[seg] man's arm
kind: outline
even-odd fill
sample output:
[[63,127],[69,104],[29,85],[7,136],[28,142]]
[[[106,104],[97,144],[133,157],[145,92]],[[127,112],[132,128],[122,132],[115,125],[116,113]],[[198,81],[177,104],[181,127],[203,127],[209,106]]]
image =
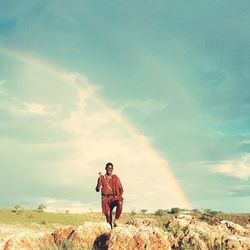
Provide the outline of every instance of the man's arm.
[[121,196],[122,195],[124,191],[123,188],[123,187],[119,178],[120,177],[117,177],[120,191]]
[[96,192],[99,192],[101,187],[101,177],[99,177],[97,182],[96,189],[95,187]]

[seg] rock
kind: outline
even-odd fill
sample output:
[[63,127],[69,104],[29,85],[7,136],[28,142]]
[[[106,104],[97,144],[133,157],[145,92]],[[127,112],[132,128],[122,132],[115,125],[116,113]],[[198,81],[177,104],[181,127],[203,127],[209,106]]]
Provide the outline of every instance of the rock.
[[115,250],[119,249],[123,250],[155,250],[153,249],[162,250],[196,249],[205,250],[216,249],[239,250],[250,250],[250,240],[249,229],[228,221],[223,221],[220,223],[210,224],[190,215],[185,215],[181,214],[176,217],[172,217],[165,226],[165,230],[156,226],[156,221],[149,219],[133,219],[124,224],[119,225],[111,230],[110,225],[106,223],[94,223],[88,222],[81,226],[76,227],[70,226],[65,226],[58,229],[54,232],[40,233],[28,231],[12,230],[10,235],[5,233],[8,231],[1,230],[0,241],[0,249],[7,250],[38,250],[69,249],[67,250],[80,249],[111,250]]
[[155,219],[150,219],[144,218],[146,219],[132,219],[126,222],[127,225],[132,225],[137,227],[140,226],[156,226],[157,222]]
[[250,248],[250,238],[238,236],[232,235],[231,236],[227,236],[229,237],[225,240],[225,248],[228,250],[249,250]]
[[141,226],[126,225],[128,226],[122,225],[115,228],[111,231],[107,246],[107,249],[113,250],[120,249],[128,250],[139,249],[137,250],[143,249],[147,249],[170,250],[171,246],[170,241],[173,241],[173,237],[169,232],[164,232],[161,228],[155,227],[151,227],[140,225]]
[[109,224],[107,223],[98,223],[86,222],[84,225],[77,227],[73,233],[72,233],[68,239],[68,240],[70,247],[73,247],[81,249],[89,248],[90,250],[95,244],[97,248],[98,246],[103,244],[103,242],[102,241],[108,237],[108,233],[110,232],[111,228]]
[[247,229],[246,229],[240,225],[227,220],[223,220],[222,222],[221,220],[221,224],[227,225],[225,226],[234,234],[238,233],[237,234],[245,235],[247,233]]
[[190,216],[185,216],[181,215],[166,225],[167,230],[173,233],[175,238],[175,244],[173,245],[173,249],[179,249],[180,247],[190,249],[200,249],[204,250],[209,249],[250,249],[249,243],[250,239],[247,237],[243,237],[247,235],[247,230],[241,226],[237,224],[232,223],[228,221],[224,221],[218,225],[211,225],[203,221],[199,221],[197,218]]
[[60,228],[56,230],[56,231],[52,233],[52,235],[57,246],[61,247],[69,238],[74,231],[75,231],[75,227],[71,226],[67,226],[67,227]]
[[47,248],[51,250],[54,249],[58,249],[54,242],[54,239],[52,235],[47,233],[39,233],[35,234],[29,233],[21,233],[21,234],[14,236],[10,237],[5,243],[3,250],[15,250],[19,249],[26,250],[39,250]]

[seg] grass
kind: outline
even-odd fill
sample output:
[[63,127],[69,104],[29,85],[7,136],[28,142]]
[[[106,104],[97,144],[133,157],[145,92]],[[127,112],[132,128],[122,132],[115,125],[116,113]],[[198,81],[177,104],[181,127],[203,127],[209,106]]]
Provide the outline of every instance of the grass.
[[[21,213],[14,212],[10,209],[0,209],[0,224],[20,224],[24,226],[31,227],[35,227],[38,225],[47,228],[55,228],[56,225],[69,225],[78,226],[83,224],[87,221],[96,222],[105,222],[105,216],[100,212],[95,212],[78,214],[62,213],[37,212],[35,211],[25,210]],[[175,215],[165,214],[160,216],[150,213],[129,213],[123,212],[119,222],[124,223],[132,218],[139,219],[155,219],[158,226],[164,229],[164,225]],[[210,218],[213,221],[227,219],[244,226],[250,222],[250,214],[232,214],[220,213]],[[200,213],[193,213],[198,218],[200,217]]]
[[47,228],[54,228],[55,224],[65,225],[69,225],[78,226],[82,224],[87,221],[98,222],[105,221],[105,220],[101,213],[94,213],[74,214],[56,213],[42,212],[38,212],[34,211],[24,210],[22,214],[16,213],[9,209],[0,209],[0,224],[20,224],[24,226],[30,227],[34,227],[38,224]]
[[[0,209],[0,224],[10,224],[14,225],[19,224],[31,228],[36,228],[38,225],[45,228],[50,229],[54,229],[58,225],[69,225],[78,226],[83,224],[88,221],[95,222],[105,222],[105,216],[100,212],[95,212],[78,214],[62,213],[39,212],[27,210],[25,210],[20,214],[14,212],[10,209]],[[124,223],[133,218],[139,218],[143,219],[148,218],[152,218],[157,219],[155,215],[151,214],[136,213],[136,214],[127,213],[123,212],[119,222]],[[161,224],[163,223],[161,219],[158,218],[158,223]]]

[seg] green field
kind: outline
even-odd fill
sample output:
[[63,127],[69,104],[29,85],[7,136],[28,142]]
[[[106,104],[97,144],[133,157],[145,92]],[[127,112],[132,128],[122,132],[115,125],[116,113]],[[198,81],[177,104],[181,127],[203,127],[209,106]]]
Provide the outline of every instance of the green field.
[[[78,226],[83,224],[88,221],[93,222],[105,222],[105,216],[101,213],[96,212],[77,214],[55,213],[45,212],[41,212],[25,210],[20,213],[14,212],[10,209],[0,209],[0,224],[22,225],[28,227],[37,227],[37,224],[51,229],[57,227],[61,225],[71,225]],[[120,219],[121,223],[125,223],[128,220],[134,218],[156,218],[156,216],[152,214],[139,214],[123,213]]]
[[[24,210],[20,212],[16,212],[10,209],[0,209],[0,224],[4,225],[19,225],[35,229],[35,228],[54,229],[59,227],[63,225],[69,225],[78,226],[83,224],[88,221],[93,222],[105,222],[105,217],[102,213],[94,212],[78,214],[64,213],[60,213],[40,212],[28,210]],[[228,220],[245,226],[250,223],[250,214],[232,214],[226,213],[210,214],[206,214],[198,212],[191,214],[199,219],[213,224],[222,220]],[[164,214],[140,213],[131,212],[129,213],[123,212],[119,222],[126,223],[128,220],[136,218],[144,219],[146,218],[155,219],[158,226],[163,227],[165,223],[171,219],[171,217],[178,215],[176,214]]]

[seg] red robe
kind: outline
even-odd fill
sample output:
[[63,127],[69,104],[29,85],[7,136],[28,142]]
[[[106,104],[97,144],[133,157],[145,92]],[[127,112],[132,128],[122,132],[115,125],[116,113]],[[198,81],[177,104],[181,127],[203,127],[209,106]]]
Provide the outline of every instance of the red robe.
[[111,178],[107,178],[106,175],[101,175],[98,179],[96,189],[100,190],[101,187],[102,201],[102,210],[104,214],[106,214],[108,210],[109,210],[115,201],[121,201],[123,200],[122,196],[123,192],[123,188],[119,178],[115,175],[111,175]]

